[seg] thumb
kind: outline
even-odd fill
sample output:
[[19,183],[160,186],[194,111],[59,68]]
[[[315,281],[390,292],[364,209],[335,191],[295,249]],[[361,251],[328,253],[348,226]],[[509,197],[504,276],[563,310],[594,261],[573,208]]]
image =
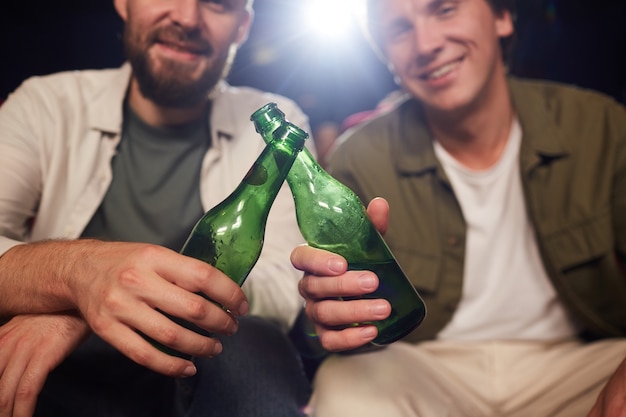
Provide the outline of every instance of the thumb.
[[378,231],[383,235],[386,233],[388,227],[389,211],[389,207],[388,203],[385,199],[380,197],[377,197],[371,200],[367,208],[367,212],[370,219]]

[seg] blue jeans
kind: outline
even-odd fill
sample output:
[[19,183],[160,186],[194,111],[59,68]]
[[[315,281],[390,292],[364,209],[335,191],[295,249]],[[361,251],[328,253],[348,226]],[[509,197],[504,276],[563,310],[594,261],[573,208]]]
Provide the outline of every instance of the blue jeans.
[[239,331],[234,336],[221,338],[224,348],[222,354],[212,359],[196,358],[197,373],[193,378],[175,379],[155,373],[132,362],[95,336],[91,337],[61,365],[50,374],[38,401],[35,417],[263,417],[300,417],[310,394],[310,386],[299,357],[288,339],[275,324],[255,317],[240,319]]

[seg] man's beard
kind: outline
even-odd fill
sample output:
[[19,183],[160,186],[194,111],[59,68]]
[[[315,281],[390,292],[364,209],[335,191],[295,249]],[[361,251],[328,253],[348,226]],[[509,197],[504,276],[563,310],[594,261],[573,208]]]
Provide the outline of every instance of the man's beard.
[[171,26],[154,30],[143,43],[139,35],[133,33],[126,28],[124,32],[124,48],[140,90],[144,97],[163,107],[174,108],[188,108],[199,104],[208,99],[209,94],[215,87],[219,81],[227,75],[233,60],[236,47],[232,47],[227,56],[216,61],[214,65],[207,67],[198,79],[192,79],[187,75],[195,69],[184,63],[164,59],[160,61],[158,71],[156,70],[154,61],[150,60],[147,48],[158,40],[175,40],[182,43],[197,45],[199,49],[205,50],[205,54],[209,56],[215,52],[212,46],[194,33],[186,33],[176,27]]

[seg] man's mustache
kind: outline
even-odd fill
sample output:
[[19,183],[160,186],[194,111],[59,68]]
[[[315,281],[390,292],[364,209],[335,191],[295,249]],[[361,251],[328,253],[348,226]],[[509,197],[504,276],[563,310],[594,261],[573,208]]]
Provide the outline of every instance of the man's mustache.
[[192,30],[185,30],[178,26],[170,25],[155,29],[149,39],[153,43],[162,43],[184,50],[203,55],[211,55],[214,51],[214,49],[210,43],[200,35],[200,31],[196,29]]

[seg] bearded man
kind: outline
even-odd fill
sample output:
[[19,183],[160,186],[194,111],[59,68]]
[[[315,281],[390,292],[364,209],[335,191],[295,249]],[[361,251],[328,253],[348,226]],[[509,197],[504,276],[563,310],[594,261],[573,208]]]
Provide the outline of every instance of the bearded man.
[[[298,358],[285,335],[302,304],[297,289],[298,274],[289,263],[289,251],[301,242],[291,198],[284,189],[276,200],[268,220],[265,247],[243,290],[216,268],[178,253],[191,229],[204,212],[224,199],[237,185],[264,146],[248,116],[268,101],[276,101],[294,123],[308,129],[307,118],[291,100],[252,89],[230,87],[224,80],[238,47],[246,40],[253,17],[252,0],[115,0],[115,8],[125,23],[124,44],[128,62],[118,69],[67,72],[28,79],[8,98],[0,113],[0,324],[0,416],[243,416],[299,416],[310,391]],[[199,335],[170,320],[163,312],[188,320],[214,336]],[[193,361],[165,354],[139,334],[193,357]],[[221,305],[224,309],[196,294],[200,292]]]

